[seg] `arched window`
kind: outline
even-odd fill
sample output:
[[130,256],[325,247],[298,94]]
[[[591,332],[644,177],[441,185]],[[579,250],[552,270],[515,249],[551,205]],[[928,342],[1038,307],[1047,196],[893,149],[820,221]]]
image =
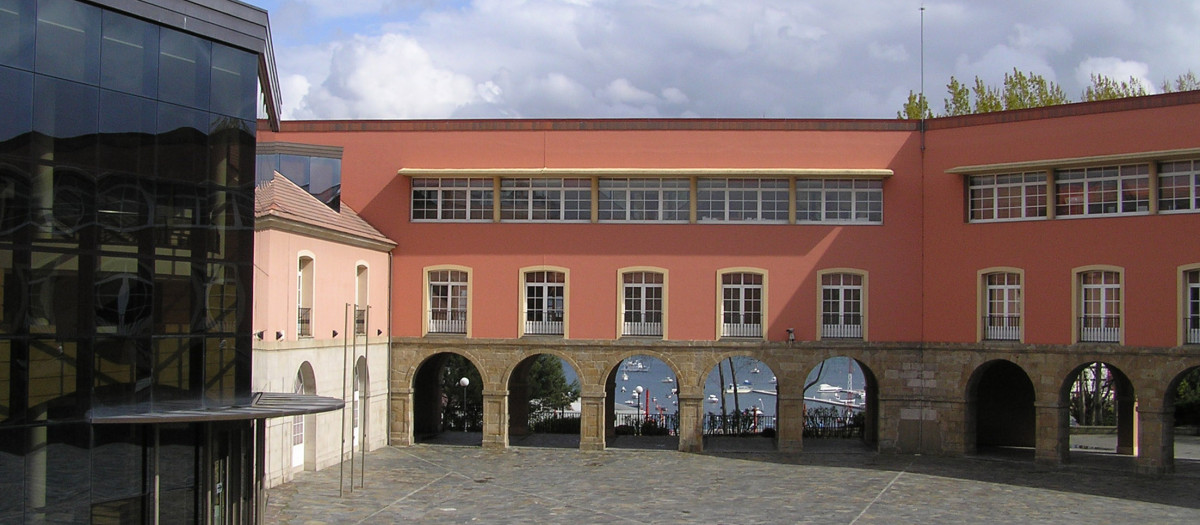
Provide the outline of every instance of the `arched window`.
[[356,269],[355,323],[355,335],[365,335],[367,332],[368,308],[368,266],[359,264]]
[[314,260],[307,256],[300,256],[299,261],[297,279],[297,337],[312,337],[312,317],[314,274]]

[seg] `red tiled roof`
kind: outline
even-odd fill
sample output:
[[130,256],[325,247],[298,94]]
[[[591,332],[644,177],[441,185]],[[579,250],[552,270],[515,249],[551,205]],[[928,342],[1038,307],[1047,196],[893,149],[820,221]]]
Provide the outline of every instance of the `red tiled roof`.
[[272,180],[257,187],[255,193],[255,218],[273,217],[343,234],[347,234],[366,240],[394,245],[395,243],[365,221],[347,203],[341,203],[339,212],[332,209],[276,171]]

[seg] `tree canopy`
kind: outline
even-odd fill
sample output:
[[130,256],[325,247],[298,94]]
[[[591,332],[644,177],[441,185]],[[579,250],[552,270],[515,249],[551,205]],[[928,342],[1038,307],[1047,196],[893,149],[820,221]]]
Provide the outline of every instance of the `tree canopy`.
[[[989,86],[977,76],[969,86],[952,76],[947,86],[947,96],[944,100],[944,110],[936,116],[954,116],[1066,104],[1074,102],[1059,85],[1037,74],[1022,72],[1014,68],[1011,73],[1006,73],[1001,86]],[[1082,93],[1080,101],[1093,101],[1149,95],[1148,89],[1137,78],[1131,77],[1127,80],[1118,80],[1102,75],[1092,74],[1090,84]],[[924,95],[911,92],[897,116],[902,119],[933,118],[933,114]],[[1190,71],[1171,82],[1164,81],[1160,88],[1161,92],[1187,91],[1200,89],[1200,80]]]
[[537,357],[529,372],[530,396],[531,409],[565,410],[573,402],[579,398],[580,386],[577,380],[567,384],[562,366],[562,362],[558,357],[547,354],[542,354]]

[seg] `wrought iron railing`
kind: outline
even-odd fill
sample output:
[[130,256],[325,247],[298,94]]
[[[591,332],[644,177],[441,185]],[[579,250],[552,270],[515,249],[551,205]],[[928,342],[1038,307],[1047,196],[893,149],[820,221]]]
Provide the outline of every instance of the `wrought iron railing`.
[[862,339],[862,331],[861,316],[857,314],[852,315],[848,314],[842,318],[840,323],[829,323],[828,319],[822,325],[822,338]]
[[1121,321],[1119,316],[1096,315],[1082,316],[1079,319],[1079,340],[1082,342],[1119,342],[1120,339]]
[[776,416],[769,416],[761,414],[755,414],[747,410],[723,415],[719,414],[705,414],[703,421],[703,434],[708,435],[736,435],[759,434],[768,429],[774,429],[776,425]]
[[984,339],[989,340],[1020,340],[1020,315],[988,315],[983,317],[984,329]]
[[430,333],[459,334],[466,334],[466,309],[455,309],[453,310],[438,310],[434,311],[430,323]]
[[662,336],[662,322],[623,322],[623,335],[628,336]]
[[806,411],[803,434],[804,438],[842,438],[863,437],[865,417],[863,412],[849,413],[841,411],[835,408],[818,408]]
[[564,332],[564,323],[561,321],[526,321],[525,335],[562,335]]
[[1184,319],[1184,323],[1187,328],[1186,333],[1186,344],[1200,344],[1200,315],[1186,317]]
[[723,323],[722,328],[722,337],[762,337],[762,324],[738,323]]
[[312,308],[303,308],[298,308],[298,322],[297,333],[298,337],[312,337],[311,318]]
[[644,414],[616,414],[615,419],[615,432],[619,435],[642,435],[646,436],[665,435],[678,435],[679,421],[677,413],[661,414],[652,412],[648,415]]
[[355,335],[365,335],[367,331],[367,309],[363,308],[355,308],[354,331]]

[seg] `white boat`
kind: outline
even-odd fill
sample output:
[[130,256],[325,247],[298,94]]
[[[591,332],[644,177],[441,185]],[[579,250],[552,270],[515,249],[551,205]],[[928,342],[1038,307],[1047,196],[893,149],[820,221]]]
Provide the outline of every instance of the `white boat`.
[[622,380],[624,381],[628,381],[629,378],[627,373],[623,373],[622,376]]
[[627,400],[624,402],[626,405],[633,406],[637,406],[640,404],[636,401],[632,400]]
[[[736,393],[741,394],[747,394],[752,392],[752,386],[745,384],[736,386]],[[735,393],[734,386],[731,384],[726,387],[725,392],[727,394],[731,394]]]
[[666,377],[660,382],[665,383],[674,383],[674,379],[670,377]]
[[641,361],[634,359],[636,360],[631,360],[625,363],[623,367],[624,372],[629,372],[633,373],[640,372],[649,372],[649,367]]
[[768,382],[771,384],[776,384],[777,382],[776,376],[772,376],[771,380]]
[[710,394],[707,398],[709,402],[714,404],[719,403],[719,398],[714,394]]
[[752,375],[753,374],[757,374],[761,373],[760,369],[757,367],[756,367],[751,370]]

